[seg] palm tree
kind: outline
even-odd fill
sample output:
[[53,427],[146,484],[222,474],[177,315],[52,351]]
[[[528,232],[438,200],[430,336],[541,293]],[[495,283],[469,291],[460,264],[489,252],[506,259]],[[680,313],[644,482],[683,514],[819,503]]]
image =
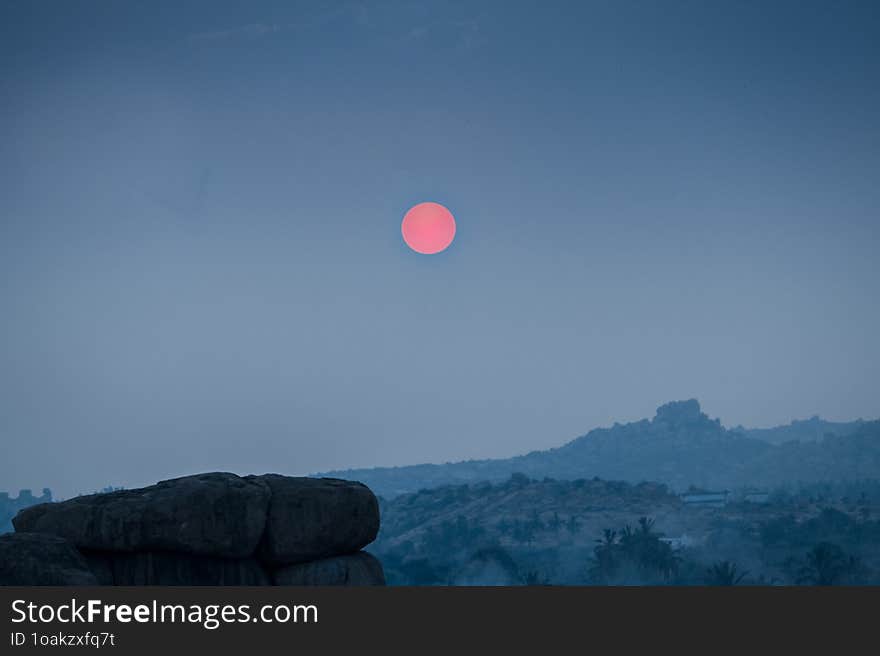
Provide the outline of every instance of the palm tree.
[[646,517],[640,517],[637,529],[626,524],[617,536],[612,532],[606,531],[604,540],[600,540],[600,546],[595,549],[596,555],[595,563],[599,565],[604,563],[599,556],[610,558],[616,569],[623,563],[630,563],[639,573],[640,580],[654,580],[658,573],[664,581],[669,582],[677,572],[681,560],[669,544],[660,539],[663,534],[654,531],[654,521]]
[[604,529],[602,538],[596,540],[602,547],[609,548],[613,546],[617,543],[617,532],[612,529]]
[[618,559],[616,558],[615,551],[619,546],[617,539],[617,531],[610,529],[605,529],[603,533],[603,537],[596,540],[597,545],[594,549],[594,556],[591,560],[589,571],[590,578],[596,581],[604,583],[608,583],[613,576],[618,566]]
[[739,585],[744,580],[748,573],[747,571],[739,572],[736,564],[726,560],[715,563],[707,572],[707,584],[714,586],[730,586]]
[[653,535],[654,520],[643,516],[639,520],[639,531],[642,536],[647,537]]
[[797,583],[822,586],[833,585],[838,582],[846,573],[850,562],[842,550],[838,545],[827,542],[821,542],[808,552],[805,562],[798,572]]

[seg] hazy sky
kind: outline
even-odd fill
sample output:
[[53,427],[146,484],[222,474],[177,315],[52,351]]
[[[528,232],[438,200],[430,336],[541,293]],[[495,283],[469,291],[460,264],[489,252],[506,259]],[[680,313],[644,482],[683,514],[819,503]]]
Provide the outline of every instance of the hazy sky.
[[[0,489],[50,486],[60,497],[112,485],[134,486],[197,471],[306,473],[336,468],[506,456],[560,444],[594,427],[646,417],[667,400],[695,397],[726,425],[767,426],[817,414],[836,420],[880,416],[880,3],[736,1],[552,2],[51,2],[6,0],[0,9]],[[429,200],[447,204],[459,222],[456,241],[440,256],[417,255],[400,240],[400,219],[412,204]]]

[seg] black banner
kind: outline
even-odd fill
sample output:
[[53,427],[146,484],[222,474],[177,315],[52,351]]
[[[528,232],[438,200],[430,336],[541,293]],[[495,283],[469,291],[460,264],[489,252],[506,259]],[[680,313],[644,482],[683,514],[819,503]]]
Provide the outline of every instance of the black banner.
[[560,587],[476,588],[297,588],[293,587],[223,588],[65,588],[0,588],[3,620],[2,654],[46,653],[70,648],[115,654],[185,653],[194,650],[209,650],[211,654],[241,654],[249,650],[275,648],[289,652],[314,649],[330,655],[351,649],[373,654],[390,650],[433,651],[439,648],[467,652],[470,645],[539,653],[561,649],[583,651],[609,643],[619,648],[677,649],[689,645],[707,650],[737,646],[749,651],[777,646],[787,653],[802,646],[838,652],[845,645],[872,644],[880,588],[602,588]]

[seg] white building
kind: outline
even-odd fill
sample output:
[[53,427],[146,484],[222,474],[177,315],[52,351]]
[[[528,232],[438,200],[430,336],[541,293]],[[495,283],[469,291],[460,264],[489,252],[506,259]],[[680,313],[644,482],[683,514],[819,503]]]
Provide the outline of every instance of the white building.
[[687,492],[680,497],[686,504],[701,507],[720,507],[726,505],[730,499],[730,492],[726,490],[722,491],[704,491]]

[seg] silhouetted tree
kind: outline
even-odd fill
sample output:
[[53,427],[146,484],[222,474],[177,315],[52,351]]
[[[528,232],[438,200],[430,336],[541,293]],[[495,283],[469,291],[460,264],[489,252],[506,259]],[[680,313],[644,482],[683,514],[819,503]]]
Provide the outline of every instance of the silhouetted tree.
[[613,530],[606,529],[594,548],[594,553],[589,569],[590,578],[596,582],[605,584],[613,582],[622,574],[631,579],[642,581],[671,581],[678,569],[680,560],[669,544],[661,540],[662,535],[654,531],[654,522],[645,516],[639,519],[638,528],[627,525],[619,533]]
[[603,533],[603,537],[596,540],[598,544],[594,549],[594,555],[589,570],[590,578],[597,582],[606,583],[610,581],[616,573],[619,562],[618,556],[615,552],[618,545],[617,538],[617,531],[610,529],[605,529]]
[[805,561],[798,573],[797,583],[802,584],[826,586],[836,584],[844,577],[849,567],[853,564],[838,545],[827,542],[821,542],[812,548],[806,556]]
[[736,564],[726,560],[715,563],[707,572],[706,584],[714,586],[731,586],[738,585],[743,582],[748,573],[747,571],[739,572]]

